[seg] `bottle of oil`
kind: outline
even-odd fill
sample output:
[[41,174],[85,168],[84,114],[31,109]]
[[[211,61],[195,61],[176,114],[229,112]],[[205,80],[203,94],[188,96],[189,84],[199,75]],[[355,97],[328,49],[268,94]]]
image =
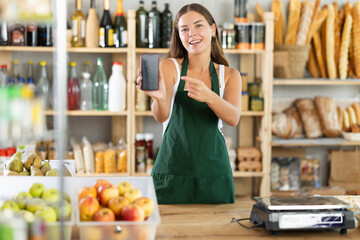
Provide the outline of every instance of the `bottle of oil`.
[[76,0],[75,5],[76,10],[72,16],[72,39],[71,44],[72,42],[72,47],[84,47],[85,45],[85,17],[82,11],[81,10],[81,0]]
[[172,32],[173,21],[172,17],[173,17],[171,12],[169,8],[169,3],[165,3],[165,10],[162,12],[161,17],[161,26],[160,30],[161,34],[161,47],[165,48],[169,48],[170,47],[170,43]]
[[123,0],[117,0],[117,9],[114,26],[114,46],[118,48],[119,47],[127,47],[127,24],[126,20],[124,16],[123,7]]
[[113,42],[113,34],[114,32],[111,17],[109,10],[109,6],[110,6],[109,0],[104,0],[104,10],[102,18],[100,23],[99,36],[99,46],[102,47],[113,47],[114,43]]
[[160,12],[157,10],[156,3],[157,5],[156,1],[152,1],[152,8],[150,12],[148,14],[149,20],[148,31],[149,33],[148,34],[149,48],[159,48],[160,46]]
[[144,8],[144,1],[141,0],[140,3],[139,9],[136,12],[136,47],[144,48],[148,47],[148,14],[146,10]]

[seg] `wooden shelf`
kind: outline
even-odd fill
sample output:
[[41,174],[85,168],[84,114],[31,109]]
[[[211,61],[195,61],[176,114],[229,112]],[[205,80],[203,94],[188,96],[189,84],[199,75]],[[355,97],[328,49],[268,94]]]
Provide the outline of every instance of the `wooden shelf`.
[[[100,111],[87,111],[76,110],[72,111],[67,111],[66,115],[67,114],[69,116],[125,116],[127,115],[127,111],[122,112],[118,112]],[[52,110],[47,110],[49,111],[44,111],[44,114],[49,116],[54,115],[57,113]]]
[[233,173],[233,177],[263,177],[264,175],[264,173],[262,172],[246,172],[234,171]]
[[[224,53],[227,54],[264,54],[265,52],[265,50],[250,50],[232,49],[224,49]],[[148,48],[137,48],[135,49],[136,53],[154,53],[165,54],[169,52],[169,49],[167,48],[152,48],[154,49]]]
[[76,177],[114,177],[129,176],[129,174],[127,173],[76,173]]
[[135,172],[133,175],[134,176],[138,176],[136,177],[143,176],[151,176],[151,174],[149,173],[139,173]]
[[332,85],[336,86],[341,85],[360,85],[360,80],[346,79],[348,80],[334,79],[327,79],[317,78],[297,79],[284,79],[274,78],[273,83],[275,85]]
[[308,139],[303,139],[305,138],[299,139],[283,139],[275,137],[273,137],[272,140],[271,145],[274,147],[279,147],[286,146],[284,147],[301,146],[306,147],[327,146],[359,146],[360,142],[349,142],[347,141],[343,138],[328,138]]
[[169,49],[167,48],[136,48],[135,51],[137,53],[152,53],[165,54],[169,52]]
[[[91,48],[81,47],[77,48],[69,47],[68,49],[67,47],[67,52],[80,53],[113,53],[111,54],[118,53],[126,53],[130,50],[127,48],[99,48],[101,47],[95,48]],[[54,47],[38,47],[18,46],[2,46],[4,47],[0,47],[0,51],[19,52],[52,52],[54,51]]]
[[[243,111],[241,114],[241,116],[264,116],[265,113],[262,111]],[[151,111],[135,111],[135,116],[153,116],[153,115]]]
[[153,116],[152,111],[136,111],[135,109],[135,116]]

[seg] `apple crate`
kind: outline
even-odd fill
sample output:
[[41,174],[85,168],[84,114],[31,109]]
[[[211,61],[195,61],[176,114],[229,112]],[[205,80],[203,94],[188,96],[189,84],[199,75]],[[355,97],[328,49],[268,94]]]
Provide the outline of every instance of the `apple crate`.
[[[19,193],[24,191],[28,192],[31,186],[35,183],[42,183],[45,187],[45,189],[53,188],[60,189],[60,185],[61,177],[49,177],[35,176],[31,177],[27,176],[2,176],[0,179],[0,206],[7,200],[11,199]],[[74,182],[72,176],[67,178],[63,178],[65,192],[68,194],[71,199],[71,208],[72,208],[70,221],[64,221],[64,239],[71,239],[72,226],[74,225],[75,212],[75,208],[74,187]],[[47,239],[55,240],[60,239],[60,222],[53,223],[47,223]]]
[[93,186],[96,180],[100,179],[105,179],[112,183],[115,186],[121,182],[126,181],[130,182],[134,188],[136,188],[141,191],[143,196],[150,198],[154,204],[154,210],[150,217],[146,220],[141,222],[129,221],[100,222],[90,221],[80,221],[79,208],[79,202],[77,197],[76,200],[76,224],[79,228],[80,232],[80,239],[90,239],[94,240],[111,239],[134,239],[132,240],[141,239],[155,239],[157,226],[159,225],[161,221],[152,177],[75,177],[75,190],[77,194],[84,187]]

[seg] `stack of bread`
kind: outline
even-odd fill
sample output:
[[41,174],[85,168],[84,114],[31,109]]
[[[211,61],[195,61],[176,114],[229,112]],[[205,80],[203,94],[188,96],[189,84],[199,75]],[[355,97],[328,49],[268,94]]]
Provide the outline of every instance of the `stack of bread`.
[[[353,6],[349,1],[344,5],[343,9],[340,9],[338,3],[334,2],[320,7],[321,0],[309,0],[305,1],[295,0],[289,0],[288,11],[288,19],[286,22],[286,16],[283,9],[284,5],[282,0],[273,0],[271,6],[271,10],[274,14],[274,43],[281,45],[307,45],[311,44],[312,49],[310,50],[308,64],[308,69],[312,77],[330,78],[331,79],[339,78],[343,79],[350,78],[360,78],[360,1]],[[258,15],[263,11],[260,5],[256,4],[255,10]]]
[[341,131],[359,133],[360,131],[360,106],[358,103],[354,103],[343,110],[340,106],[336,106],[335,102],[332,98],[324,97],[315,97],[314,101],[312,98],[298,99],[294,101],[293,105],[282,112],[274,114],[272,120],[272,131],[274,135],[284,138],[302,137],[304,132],[307,138],[329,137],[334,138],[340,135]]

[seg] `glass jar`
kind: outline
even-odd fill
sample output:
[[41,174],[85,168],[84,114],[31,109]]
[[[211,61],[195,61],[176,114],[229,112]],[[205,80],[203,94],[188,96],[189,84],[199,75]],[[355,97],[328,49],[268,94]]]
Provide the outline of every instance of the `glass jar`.
[[259,83],[248,83],[248,88],[249,96],[252,97],[259,97],[260,91],[260,87]]
[[241,101],[241,110],[244,111],[248,111],[249,105],[249,97],[248,92],[244,91],[242,92]]
[[236,47],[238,49],[250,49],[250,24],[248,23],[243,23],[239,24],[236,24],[235,27],[236,37],[235,35]]
[[221,36],[222,46],[223,49],[234,49],[236,44],[235,37],[236,33],[234,29],[234,25],[232,23],[226,22],[225,21],[223,28]]
[[243,92],[247,92],[248,90],[248,84],[247,80],[248,74],[246,73],[241,72],[240,75],[241,75],[242,83],[242,90]]
[[144,173],[145,171],[145,159],[146,151],[145,142],[145,138],[144,134],[140,133],[137,133],[135,137],[136,141],[135,145],[136,147],[136,172],[139,172]]
[[250,110],[253,111],[263,111],[263,98],[257,97],[250,97]]
[[250,29],[250,49],[265,49],[265,24],[263,23],[252,23]]

